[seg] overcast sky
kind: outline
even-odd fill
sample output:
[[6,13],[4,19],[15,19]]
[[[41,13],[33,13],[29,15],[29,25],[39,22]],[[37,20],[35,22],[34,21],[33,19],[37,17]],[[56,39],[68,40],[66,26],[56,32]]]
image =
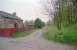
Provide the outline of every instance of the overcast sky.
[[47,20],[48,22],[48,17],[47,16],[42,14],[42,7],[40,1],[41,0],[0,0],[0,11],[3,11],[11,13],[16,12],[17,13],[17,17],[18,16],[24,20],[32,20],[33,18],[33,20],[37,18],[38,17],[42,19],[42,20],[46,22]]

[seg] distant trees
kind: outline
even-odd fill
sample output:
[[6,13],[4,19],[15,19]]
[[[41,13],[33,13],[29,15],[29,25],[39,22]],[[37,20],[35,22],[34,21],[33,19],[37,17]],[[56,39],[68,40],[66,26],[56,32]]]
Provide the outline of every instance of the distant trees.
[[[77,0],[54,0],[54,2],[51,0],[47,0],[48,3],[45,4],[48,4],[44,7],[46,7],[45,11],[46,9],[50,18],[53,14],[54,16],[53,20],[55,25],[57,26],[58,30],[61,30],[63,24],[64,25],[72,25],[77,23]],[[53,7],[49,6],[51,7],[47,7],[50,5],[53,5],[54,14],[50,13],[52,12],[51,9]],[[53,3],[52,4],[52,2],[53,2]]]
[[36,28],[40,28],[44,27],[45,23],[40,20],[42,19],[37,18],[34,23],[34,27]]
[[[62,24],[68,25],[67,24],[70,25],[70,24],[75,24],[75,21],[76,19],[75,19],[75,16],[76,16],[75,13],[77,14],[74,9],[75,6],[75,4],[73,3],[73,0],[58,0],[59,8],[58,9],[59,12],[57,13],[59,17],[61,16],[61,21],[62,21]],[[74,13],[75,12],[75,13]]]
[[29,30],[42,28],[46,25],[45,24],[41,19],[37,18],[36,20],[26,21],[24,22],[24,26],[25,30]]
[[73,22],[73,7],[72,9],[73,5],[73,2],[70,0],[56,0],[56,6],[58,7],[55,7],[56,10],[54,14],[55,14],[54,18],[56,18],[55,22],[56,21],[55,23],[57,23],[57,27],[60,31],[62,27],[62,25],[72,24]]
[[59,5],[60,5],[58,0],[47,0],[47,2],[46,2],[44,7],[46,8],[44,8],[48,14],[47,15],[52,18],[53,16],[53,19],[52,19],[54,23],[55,24],[56,24],[58,29],[60,30],[61,28],[61,21],[62,23],[61,18],[62,20],[60,13],[62,13],[58,10],[60,9]]

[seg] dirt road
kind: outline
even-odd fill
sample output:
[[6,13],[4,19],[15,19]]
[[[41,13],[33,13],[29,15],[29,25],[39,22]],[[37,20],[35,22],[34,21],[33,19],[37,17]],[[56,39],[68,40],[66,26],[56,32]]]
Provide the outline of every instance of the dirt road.
[[77,48],[75,47],[63,44],[56,43],[54,42],[50,42],[42,38],[42,30],[38,30],[36,31],[30,35],[26,37],[18,38],[14,39],[10,38],[6,38],[0,37],[0,50],[77,50]]

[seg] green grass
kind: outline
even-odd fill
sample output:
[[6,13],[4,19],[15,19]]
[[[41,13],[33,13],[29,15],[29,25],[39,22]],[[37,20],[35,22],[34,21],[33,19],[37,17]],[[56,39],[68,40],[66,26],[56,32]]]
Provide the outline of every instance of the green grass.
[[74,26],[71,26],[64,28],[63,35],[64,35],[63,39],[65,43],[76,44],[77,44],[77,26],[76,25],[72,25]]
[[45,31],[43,35],[46,39],[50,40],[54,39],[54,35],[58,32],[57,28],[52,25],[50,27],[49,25],[46,31]]
[[49,40],[53,40],[58,42],[70,44],[76,44],[77,46],[77,26],[75,25],[70,26],[66,27],[62,27],[64,28],[60,31],[58,31],[56,27],[53,25],[49,26],[48,25],[48,30],[46,32],[45,31],[43,35],[44,37],[45,38]]
[[13,38],[24,37],[32,33],[30,32],[17,32],[13,34],[12,37]]

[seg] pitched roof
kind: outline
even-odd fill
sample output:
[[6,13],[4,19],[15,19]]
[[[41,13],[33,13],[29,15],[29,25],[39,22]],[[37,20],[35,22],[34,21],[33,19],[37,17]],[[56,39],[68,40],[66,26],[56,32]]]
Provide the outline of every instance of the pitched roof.
[[19,17],[12,14],[6,12],[0,11],[0,15],[3,17],[14,19],[21,20],[23,20],[19,18]]

